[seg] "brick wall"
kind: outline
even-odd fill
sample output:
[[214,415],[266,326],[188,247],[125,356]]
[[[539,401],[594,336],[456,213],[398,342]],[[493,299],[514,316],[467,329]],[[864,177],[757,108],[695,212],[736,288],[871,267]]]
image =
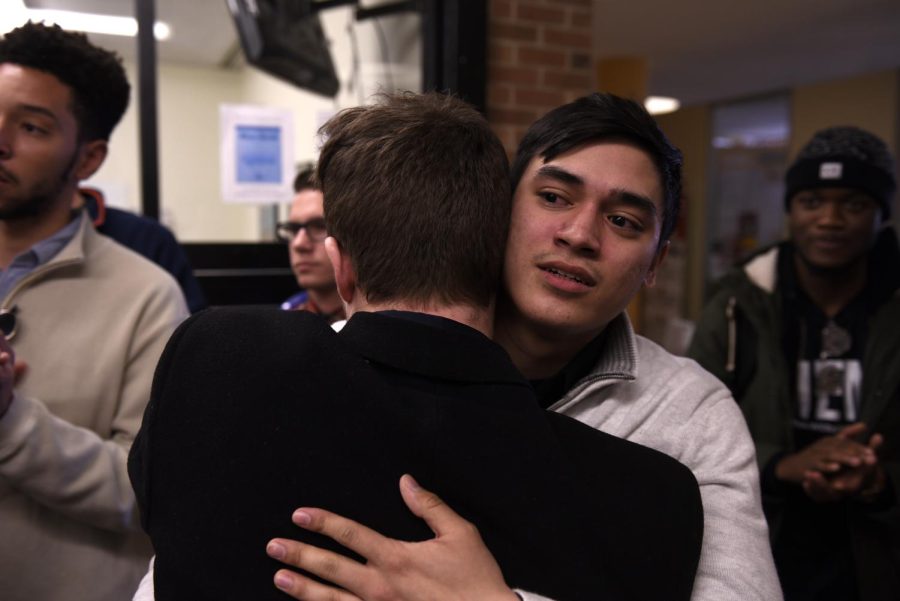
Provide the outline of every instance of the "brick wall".
[[511,156],[529,124],[549,110],[593,90],[593,69],[591,32],[592,0],[489,0],[487,100],[487,118]]

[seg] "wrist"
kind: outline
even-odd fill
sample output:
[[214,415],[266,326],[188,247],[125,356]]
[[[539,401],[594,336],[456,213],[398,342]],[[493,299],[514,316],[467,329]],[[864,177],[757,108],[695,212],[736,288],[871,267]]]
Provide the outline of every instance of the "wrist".
[[873,475],[870,482],[857,493],[858,499],[865,503],[874,503],[884,491],[886,484],[886,478],[884,470],[881,465],[877,465],[874,470]]
[[802,482],[802,474],[795,474],[796,470],[794,467],[794,460],[795,455],[791,454],[787,454],[780,458],[776,463],[773,470],[776,480],[783,482],[789,482],[798,484]]

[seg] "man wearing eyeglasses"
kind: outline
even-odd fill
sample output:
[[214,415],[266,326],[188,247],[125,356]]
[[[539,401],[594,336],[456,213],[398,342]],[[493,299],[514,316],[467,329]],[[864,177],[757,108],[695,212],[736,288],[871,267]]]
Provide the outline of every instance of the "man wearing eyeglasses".
[[314,170],[309,166],[298,173],[294,181],[294,196],[289,215],[289,221],[278,223],[277,234],[279,239],[288,244],[290,263],[299,286],[304,289],[283,302],[281,308],[287,310],[304,310],[321,315],[330,323],[345,319],[344,309],[336,287],[333,271],[323,243],[327,235],[324,218],[323,195],[313,180]]

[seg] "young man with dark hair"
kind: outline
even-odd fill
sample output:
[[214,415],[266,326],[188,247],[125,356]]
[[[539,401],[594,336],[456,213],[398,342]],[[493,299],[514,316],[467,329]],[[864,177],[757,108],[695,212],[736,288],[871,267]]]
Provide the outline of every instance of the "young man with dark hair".
[[109,135],[127,106],[129,87],[122,67],[115,55],[91,45],[84,35],[31,23],[7,33],[0,42],[0,300],[5,335],[0,341],[0,587],[4,601],[120,600],[133,593],[151,551],[138,523],[133,492],[127,483],[126,456],[149,395],[152,373],[166,339],[187,312],[176,282],[157,266],[96,232],[85,212],[72,209],[80,181],[91,176],[105,160]]
[[[551,111],[527,130],[512,166],[514,199],[494,336],[533,386],[541,405],[598,429],[666,453],[691,468],[700,485],[704,511],[704,543],[692,595],[694,601],[771,601],[781,598],[761,508],[753,445],[740,411],[726,387],[692,361],[675,356],[633,332],[624,308],[643,285],[652,285],[677,219],[681,180],[681,154],[669,142],[648,113],[636,103],[605,94],[593,94]],[[474,545],[466,536],[436,538],[434,546],[406,546],[360,529],[359,545],[351,547],[368,560],[364,571],[339,558],[331,560],[336,570],[329,574],[317,573],[368,600],[380,598],[370,592],[389,590],[399,599],[437,599],[439,591],[482,576],[473,562],[461,566],[454,552]],[[324,561],[314,548],[279,541],[289,564],[313,571]],[[317,584],[284,569],[284,588],[300,600],[328,594]],[[351,531],[358,527],[316,510],[313,526],[326,533]],[[421,557],[432,563],[451,562],[458,570],[444,580]],[[640,579],[634,579],[628,594],[643,599]],[[444,519],[441,524],[448,530],[459,521]]]
[[700,321],[689,353],[729,386],[744,412],[756,444],[766,513],[770,524],[776,562],[787,600],[877,601],[900,598],[900,466],[898,449],[900,418],[900,250],[889,222],[896,185],[895,160],[884,141],[860,128],[843,126],[819,130],[801,151],[784,178],[789,239],[762,250],[720,281]]
[[283,310],[304,310],[321,315],[329,323],[346,319],[344,308],[336,288],[333,271],[325,250],[324,241],[328,234],[325,225],[322,193],[314,180],[314,167],[307,167],[297,173],[293,184],[295,195],[292,201],[288,221],[279,223],[277,229],[278,238],[288,244],[290,264],[298,283],[303,290],[293,295],[281,304]]
[[[153,395],[131,456],[130,471],[156,552],[156,599],[283,599],[270,582],[279,564],[263,555],[261,545],[274,536],[299,536],[308,542],[323,540],[294,529],[283,519],[298,503],[329,505],[405,540],[427,540],[429,528],[409,513],[395,490],[402,473],[413,472],[427,486],[436,487],[468,518],[481,525],[481,535],[511,585],[566,599],[626,598],[625,590],[638,590],[637,599],[688,599],[699,554],[702,516],[696,483],[688,470],[668,456],[601,433],[567,417],[543,411],[504,351],[489,340],[510,212],[506,152],[476,110],[448,96],[431,94],[389,97],[380,105],[344,110],[323,127],[327,137],[318,166],[329,230],[326,246],[350,319],[339,334],[308,313],[245,309],[212,311],[190,319],[173,337],[159,364]],[[501,577],[469,592],[477,599],[516,599]],[[348,552],[331,543],[331,552]]]

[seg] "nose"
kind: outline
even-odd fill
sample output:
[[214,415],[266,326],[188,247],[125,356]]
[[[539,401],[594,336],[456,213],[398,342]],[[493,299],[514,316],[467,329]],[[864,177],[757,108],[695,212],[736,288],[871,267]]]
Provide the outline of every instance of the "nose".
[[292,239],[291,246],[296,250],[310,250],[314,243],[309,234],[306,227],[304,227],[299,229]]
[[563,220],[556,234],[555,244],[568,248],[581,256],[595,256],[599,253],[600,245],[598,217],[598,209],[590,202],[574,206],[562,215]]
[[822,203],[818,216],[817,222],[820,226],[829,227],[838,227],[843,225],[845,220],[843,210],[841,203],[831,200]]

